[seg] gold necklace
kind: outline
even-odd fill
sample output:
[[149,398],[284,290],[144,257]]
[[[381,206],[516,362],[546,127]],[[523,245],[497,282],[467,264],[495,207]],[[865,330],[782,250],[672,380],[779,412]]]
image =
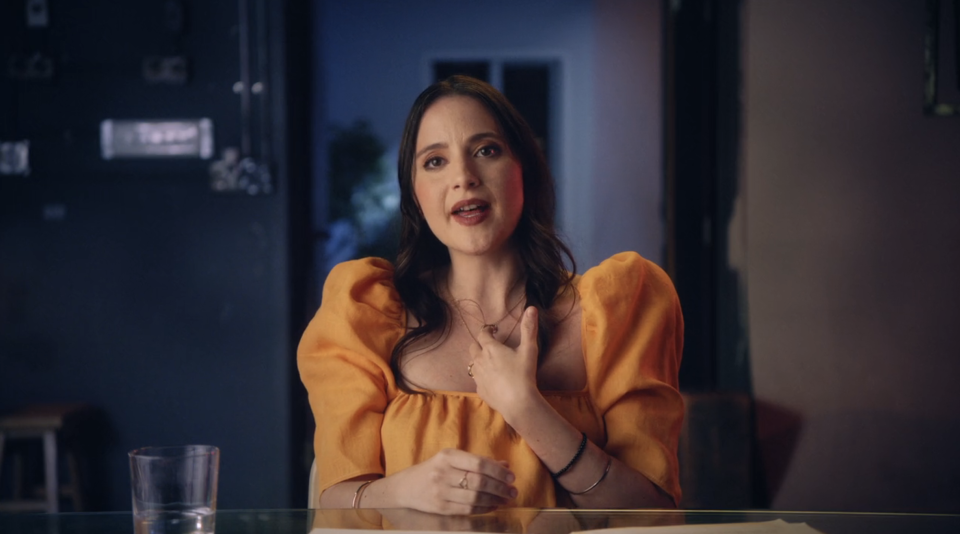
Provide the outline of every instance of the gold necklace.
[[[472,333],[467,325],[463,316],[463,311],[460,302],[467,301],[474,303],[480,312],[481,316],[480,320],[482,324],[480,331],[489,328],[492,335],[496,335],[499,331],[498,324],[512,314],[525,299],[525,294],[520,296],[517,302],[507,310],[507,312],[498,320],[493,323],[486,323],[485,316],[481,306],[475,301],[471,299],[454,299],[454,303],[458,313],[461,323],[471,336],[476,342],[476,338]],[[509,339],[510,335],[514,332],[519,321],[517,321],[505,339]],[[513,291],[520,282],[519,278],[510,289],[508,293]],[[476,315],[468,314],[475,318],[476,320]],[[447,288],[448,294],[453,295]]]
[[[470,337],[478,344],[480,344],[476,336],[471,331],[466,323],[461,309],[458,303],[455,303],[460,321]],[[520,300],[510,311],[495,324],[485,324],[482,326],[480,331],[482,332],[484,328],[491,328],[491,335],[495,336],[498,331],[497,324],[506,318],[519,304],[523,299]],[[512,335],[521,320],[517,320],[505,338],[503,339],[502,343],[506,343]]]

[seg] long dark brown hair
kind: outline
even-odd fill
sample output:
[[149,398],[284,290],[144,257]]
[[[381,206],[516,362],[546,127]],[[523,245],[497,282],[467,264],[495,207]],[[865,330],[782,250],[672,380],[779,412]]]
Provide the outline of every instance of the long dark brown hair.
[[[406,309],[419,322],[418,326],[407,331],[396,344],[391,355],[391,365],[400,388],[407,392],[411,392],[400,371],[401,356],[410,345],[436,331],[446,332],[450,325],[450,308],[437,292],[437,276],[450,262],[449,252],[431,231],[416,202],[413,185],[416,143],[422,118],[429,107],[440,98],[451,96],[465,96],[480,102],[496,121],[511,151],[520,163],[522,171],[524,205],[518,224],[511,238],[519,256],[525,283],[526,305],[539,308],[538,343],[541,357],[547,351],[551,332],[556,322],[548,312],[561,291],[570,287],[576,268],[571,252],[558,236],[555,227],[555,192],[553,179],[545,158],[529,125],[503,95],[489,84],[471,77],[456,75],[428,87],[416,99],[406,121],[399,150],[398,175],[401,197],[401,234],[394,274],[395,286]],[[569,271],[565,268],[564,255],[569,262]]]

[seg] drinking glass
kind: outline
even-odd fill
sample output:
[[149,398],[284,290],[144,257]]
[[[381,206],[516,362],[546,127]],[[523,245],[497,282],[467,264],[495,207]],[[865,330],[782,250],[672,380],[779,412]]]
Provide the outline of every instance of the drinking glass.
[[219,462],[219,448],[207,445],[186,445],[182,446],[147,447],[130,451],[131,487],[135,534],[212,534],[215,529],[215,517],[217,494]]

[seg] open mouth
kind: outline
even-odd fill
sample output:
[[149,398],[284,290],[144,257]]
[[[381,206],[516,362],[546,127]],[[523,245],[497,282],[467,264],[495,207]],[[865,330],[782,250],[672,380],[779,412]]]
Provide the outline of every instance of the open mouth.
[[489,211],[490,207],[489,203],[478,199],[466,199],[455,204],[451,212],[451,215],[463,219],[471,219],[480,217]]
[[470,203],[455,209],[451,214],[464,217],[475,217],[485,212],[489,209],[488,205],[476,203]]

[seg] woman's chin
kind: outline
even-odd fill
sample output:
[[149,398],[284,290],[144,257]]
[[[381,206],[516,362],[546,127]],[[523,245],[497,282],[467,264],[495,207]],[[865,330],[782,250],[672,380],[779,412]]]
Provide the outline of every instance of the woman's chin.
[[451,257],[456,256],[475,258],[497,258],[502,256],[515,254],[515,249],[510,244],[509,240],[484,240],[467,243],[452,244],[453,246],[448,245],[448,249],[450,253]]

